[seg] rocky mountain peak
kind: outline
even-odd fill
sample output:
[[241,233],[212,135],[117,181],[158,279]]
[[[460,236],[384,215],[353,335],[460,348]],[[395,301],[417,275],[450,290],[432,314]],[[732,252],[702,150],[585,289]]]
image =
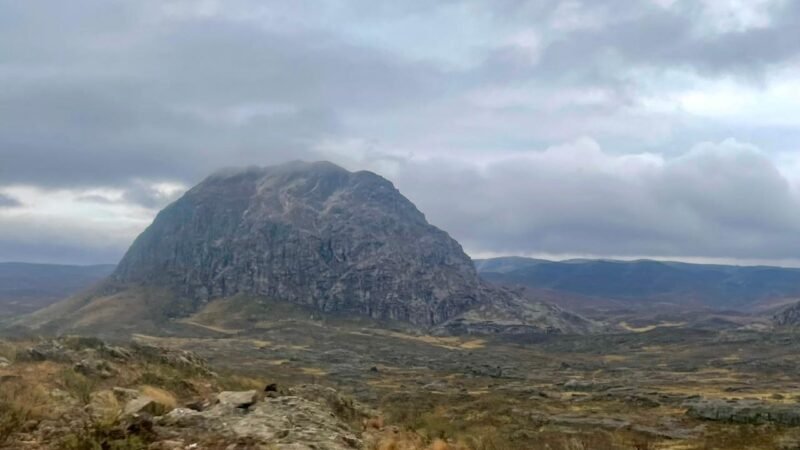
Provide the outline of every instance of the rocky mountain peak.
[[[21,321],[19,325],[67,330],[108,325],[108,321],[122,320],[129,330],[144,326],[159,330],[166,319],[186,318],[226,303],[225,299],[246,298],[258,303],[287,302],[294,307],[351,318],[360,317],[404,322],[430,332],[455,334],[530,333],[583,333],[597,330],[599,325],[551,305],[528,300],[483,281],[460,245],[445,232],[428,223],[424,215],[387,180],[368,171],[351,172],[328,162],[294,162],[277,166],[222,170],[208,177],[158,214],[152,224],[136,239],[108,281],[90,294],[73,297]],[[215,314],[239,316],[241,311],[226,309]]]
[[294,302],[330,312],[354,313],[382,319],[400,320],[427,326],[439,324],[463,312],[478,303],[479,279],[469,258],[452,238],[426,221],[424,215],[387,180],[371,172],[351,172],[327,162],[294,162],[283,165],[263,168],[227,169],[213,174],[160,213],[152,224],[134,243],[121,262],[113,277],[119,282],[167,285],[197,304],[213,298],[248,293]]

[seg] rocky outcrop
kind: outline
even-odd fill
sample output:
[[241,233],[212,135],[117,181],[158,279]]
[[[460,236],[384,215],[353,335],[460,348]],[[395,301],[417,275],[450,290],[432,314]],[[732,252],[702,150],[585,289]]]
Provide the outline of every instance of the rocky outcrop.
[[795,327],[800,325],[800,302],[799,302],[784,309],[773,316],[773,323],[778,326],[791,327]]
[[[200,358],[186,352],[138,345],[115,347],[97,340],[71,337],[33,343],[22,342],[4,345],[3,350],[15,350],[15,362],[0,373],[0,449],[40,449],[61,448],[80,449],[111,448],[164,449],[277,449],[336,450],[360,448],[365,433],[361,426],[363,419],[376,418],[376,413],[331,388],[317,385],[279,386],[273,383],[262,390],[234,391],[221,390],[224,381],[209,371],[196,370],[205,366]],[[85,375],[78,372],[74,364],[87,359],[103,361],[116,369],[109,379],[94,371]]]
[[[175,409],[158,420],[160,426],[175,429],[199,429],[237,440],[250,439],[253,444],[271,445],[277,448],[340,450],[355,448],[360,448],[361,441],[348,425],[329,409],[318,403],[295,395],[272,397],[268,397],[256,402],[253,391],[224,393],[225,400],[204,411],[198,411],[182,408]],[[254,402],[246,406],[240,403],[243,398]]]
[[477,273],[459,245],[444,232],[427,223],[424,215],[387,180],[371,172],[349,172],[330,163],[297,163],[272,167],[225,171],[212,175],[159,214],[151,226],[136,240],[119,265],[112,278],[123,283],[167,285],[189,299],[192,307],[213,298],[224,297],[244,292],[306,305],[328,312],[350,313],[427,325],[442,323],[481,302]]
[[246,294],[287,301],[325,312],[400,321],[454,333],[537,332],[586,332],[594,325],[580,317],[567,315],[557,308],[527,300],[483,282],[460,245],[443,231],[429,224],[424,215],[387,180],[369,171],[351,172],[327,162],[309,163],[296,162],[273,167],[223,171],[209,177],[158,214],[152,225],[136,239],[111,278],[120,286],[162,286],[174,293],[177,299],[162,309],[167,316],[188,315],[212,299]]
[[171,410],[171,406],[166,404],[146,395],[140,395],[126,403],[122,411],[122,417],[142,415],[143,414],[154,416],[165,414]]
[[217,397],[217,402],[225,407],[238,408],[247,408],[256,403],[257,399],[257,394],[255,390],[251,390],[247,391],[224,391],[219,393]]
[[698,399],[686,403],[687,414],[691,417],[707,420],[737,423],[757,424],[772,423],[787,426],[800,426],[800,408],[794,404],[769,403],[764,401],[747,399],[741,400]]

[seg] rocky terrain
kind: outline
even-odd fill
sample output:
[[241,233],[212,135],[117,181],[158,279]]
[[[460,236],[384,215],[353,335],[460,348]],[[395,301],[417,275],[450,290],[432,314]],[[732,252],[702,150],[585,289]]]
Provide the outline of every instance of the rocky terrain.
[[576,449],[727,449],[795,449],[800,443],[800,387],[794,375],[800,366],[795,349],[800,336],[793,332],[723,332],[664,330],[596,336],[545,336],[524,345],[497,340],[412,334],[344,322],[317,323],[307,317],[284,315],[260,325],[258,331],[223,328],[236,323],[204,322],[178,336],[135,335],[131,343],[110,344],[91,338],[68,337],[55,340],[0,340],[0,449],[328,449],[405,450]]
[[195,314],[165,324],[156,334],[133,334],[131,343],[109,344],[86,338],[0,342],[0,411],[17,411],[6,416],[7,448],[243,449],[258,448],[340,448],[429,450],[720,449],[796,449],[800,443],[800,384],[797,379],[800,362],[796,350],[800,337],[794,328],[713,330],[669,327],[591,335],[528,335],[525,341],[507,335],[433,336],[414,327],[388,326],[364,318],[316,315],[308,308],[285,302],[269,302],[241,295],[210,303]]
[[[176,449],[555,450],[624,450],[800,449],[800,367],[797,305],[782,310],[771,321],[737,312],[698,313],[697,309],[650,310],[645,319],[630,298],[614,298],[595,322],[540,300],[559,300],[572,284],[561,281],[558,289],[530,287],[528,292],[498,287],[482,280],[456,241],[431,225],[389,182],[370,172],[349,172],[325,162],[219,172],[166,208],[136,241],[112,276],[96,287],[0,328],[0,409],[0,449]],[[656,273],[698,269],[679,267],[640,269],[633,271],[659,286],[667,282]],[[482,272],[513,273],[517,260],[478,263]],[[578,282],[568,294],[576,303],[597,301]],[[633,282],[630,292],[651,292]]]
[[773,316],[773,321],[776,325],[784,327],[797,327],[800,323],[800,303],[796,303],[789,306],[780,311]]
[[151,226],[137,238],[108,281],[92,293],[75,298],[39,313],[22,324],[38,327],[49,326],[51,330],[80,329],[107,324],[109,319],[128,322],[132,329],[159,328],[158,322],[189,316],[217,300],[243,294],[288,302],[321,313],[406,323],[441,333],[581,333],[600,329],[599,325],[553,306],[525,300],[514,293],[481,281],[470,259],[455,240],[427,222],[423,214],[387,180],[371,172],[351,172],[329,163],[295,163],[280,166],[223,171],[211,176],[159,213]]
[[[0,360],[0,449],[227,449],[298,449],[341,450],[365,447],[368,443],[384,440],[383,425],[367,427],[370,422],[380,423],[373,411],[327,387],[312,385],[280,386],[251,378],[222,376],[210,370],[203,360],[189,352],[144,345],[112,346],[98,340],[83,338],[68,338],[54,341],[26,342],[0,341],[4,356]],[[233,385],[241,390],[224,390]]]

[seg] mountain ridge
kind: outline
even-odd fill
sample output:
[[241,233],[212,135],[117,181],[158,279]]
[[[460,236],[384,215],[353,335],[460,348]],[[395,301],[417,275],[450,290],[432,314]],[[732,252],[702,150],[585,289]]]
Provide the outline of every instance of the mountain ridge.
[[0,315],[12,315],[32,312],[37,309],[47,306],[87,288],[109,275],[116,266],[107,264],[87,265],[83,266],[79,265],[55,264],[20,262],[0,262]]
[[643,306],[658,303],[749,311],[768,306],[771,302],[800,297],[800,269],[769,266],[741,266],[714,264],[699,264],[669,261],[643,260],[630,261],[610,260],[582,260],[552,261],[519,257],[502,257],[476,261],[476,266],[481,276],[496,283],[511,286],[518,285],[533,289],[544,289],[569,295],[588,296],[604,301],[612,301],[629,306]]

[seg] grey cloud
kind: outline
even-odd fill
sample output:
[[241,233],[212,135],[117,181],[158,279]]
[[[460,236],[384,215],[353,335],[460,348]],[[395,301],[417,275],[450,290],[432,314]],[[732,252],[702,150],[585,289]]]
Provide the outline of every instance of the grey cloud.
[[[692,73],[704,78],[715,79],[733,78],[742,83],[765,86],[772,71],[788,67],[796,67],[800,62],[800,4],[796,2],[771,2],[760,7],[771,17],[771,25],[740,30],[716,30],[700,10],[703,2],[678,1],[670,8],[658,7],[655,1],[632,2],[617,0],[573,1],[579,13],[601,17],[599,25],[569,30],[551,30],[549,23],[558,8],[568,2],[500,2],[494,10],[500,21],[533,30],[539,36],[538,55],[531,57],[529,50],[507,43],[488,49],[481,64],[468,76],[477,83],[500,85],[504,84],[536,81],[556,92],[566,89],[601,87],[615,93],[617,102],[609,105],[617,114],[638,104],[653,88],[653,77],[678,72]],[[572,110],[591,120],[602,120],[603,115]],[[670,126],[681,127],[680,118],[672,117]],[[668,90],[674,87],[661,80],[660,89]],[[572,118],[566,113],[561,122],[572,123]],[[774,134],[764,142],[775,139]]]
[[157,189],[151,184],[140,181],[135,183],[124,192],[122,199],[124,203],[136,204],[150,209],[159,210],[178,198],[183,194],[183,190],[176,190],[172,192],[163,192]]
[[[0,64],[0,156],[5,163],[0,167],[0,182],[64,186],[125,184],[134,178],[175,179],[192,182],[219,166],[256,163],[267,164],[300,157],[314,159],[313,143],[343,133],[343,115],[355,111],[399,110],[435,94],[437,70],[423,64],[406,62],[364,46],[356,46],[326,32],[278,33],[251,23],[217,18],[172,21],[165,24],[147,22],[147,7],[135,8],[136,2],[127,3],[124,13],[114,13],[95,1],[81,1],[85,9],[73,4],[65,14],[76,21],[69,26],[88,25],[73,37],[61,32],[52,10],[45,15],[37,2],[0,4],[8,16],[27,25],[26,31],[17,24],[0,32],[6,58]],[[118,27],[98,26],[94,15],[75,12],[99,9],[100,21],[109,20]],[[61,57],[52,58],[51,49],[56,47]]]
[[[647,129],[672,128],[675,118],[632,118],[626,111],[638,94],[625,69],[639,65],[709,65],[708,70],[735,70],[739,64],[755,72],[764,64],[783,60],[797,53],[798,7],[791,2],[775,13],[775,27],[697,38],[692,9],[686,6],[668,11],[646,2],[635,5],[617,0],[583,2],[581,8],[613,17],[605,27],[544,36],[542,54],[537,64],[532,64],[506,43],[487,50],[485,63],[475,68],[451,69],[351,39],[333,25],[305,26],[289,32],[275,24],[225,16],[171,18],[163,16],[161,2],[119,2],[113,6],[94,0],[62,5],[1,1],[0,46],[5,57],[0,63],[0,184],[27,183],[50,186],[123,185],[136,178],[193,182],[219,166],[273,163],[295,158],[314,159],[326,157],[313,149],[321,141],[332,138],[365,137],[396,146],[462,145],[507,139],[519,148],[590,134],[601,141]],[[605,89],[613,95],[603,107],[570,106],[556,113],[542,114],[535,104],[506,111],[484,111],[460,100],[470,90],[521,80],[536,82],[551,93],[573,88]],[[400,6],[359,1],[336,15],[343,30],[362,28],[366,20],[420,17],[460,3],[411,2]],[[504,34],[526,23],[546,31],[546,23],[560,3],[536,1],[477,2]],[[303,9],[280,2],[260,4],[243,1],[230,3],[230,8],[253,9],[260,6],[302,24]],[[511,137],[503,122],[510,124],[520,136]]]
[[472,252],[575,254],[629,256],[751,258],[796,258],[800,248],[793,237],[800,233],[800,200],[787,181],[760,150],[733,141],[700,145],[683,156],[664,160],[654,155],[627,156],[604,153],[592,143],[583,141],[532,156],[518,157],[492,163],[484,168],[450,161],[406,162],[399,166],[394,178],[398,186],[416,202],[433,223],[449,231]]
[[89,203],[108,205],[112,204],[117,203],[114,199],[101,195],[93,194],[87,194],[83,195],[76,196],[76,201],[80,202]]
[[65,223],[49,220],[31,220],[22,218],[0,218],[0,261],[21,261],[77,264],[116,263],[127,248],[135,235],[135,230],[108,230],[97,224],[92,225],[78,219]]
[[4,194],[0,193],[0,209],[5,208],[13,208],[17,207],[22,206],[22,203],[17,199],[11,196]]
[[[368,165],[390,176],[432,219],[475,251],[723,256],[776,257],[800,250],[781,243],[798,230],[797,201],[787,182],[759,149],[729,143],[687,151],[695,142],[745,136],[764,151],[795,149],[795,127],[767,129],[699,119],[681,111],[651,111],[641,107],[644,96],[679,89],[657,76],[677,71],[706,80],[733,78],[768,85],[772,71],[797,64],[800,48],[800,2],[773,2],[770,26],[733,31],[716,31],[693,0],[680,0],[666,10],[650,1],[600,0],[572,2],[578,9],[560,10],[567,3],[539,0],[356,2],[210,1],[211,11],[199,11],[197,2],[173,0],[51,2],[0,0],[0,186],[27,185],[48,189],[112,188],[123,193],[121,199],[84,196],[81,201],[99,204],[111,202],[156,209],[173,200],[154,187],[157,182],[192,184],[219,167],[272,164],[294,159],[331,159],[356,170]],[[14,239],[0,240],[0,258],[35,256],[104,262],[117,258],[133,232],[103,235],[108,245],[95,242],[97,233],[84,239],[13,223]],[[629,160],[634,168],[622,173],[590,164],[616,164],[643,148],[664,161]],[[584,136],[591,138],[540,156],[535,150]],[[528,49],[509,38],[522,31],[540,38]],[[10,231],[10,221],[0,217],[0,231]],[[456,31],[477,29],[476,35]]]

